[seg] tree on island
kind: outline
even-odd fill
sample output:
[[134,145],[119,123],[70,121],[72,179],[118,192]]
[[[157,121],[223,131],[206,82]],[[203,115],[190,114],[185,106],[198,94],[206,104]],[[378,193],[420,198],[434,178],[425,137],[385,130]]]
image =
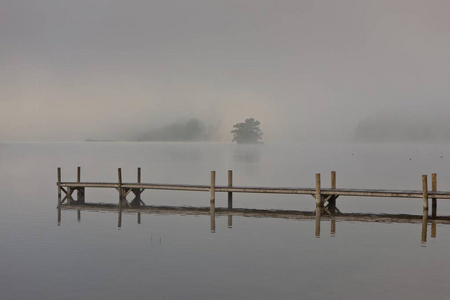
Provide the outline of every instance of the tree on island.
[[250,143],[258,143],[262,138],[263,133],[259,127],[260,122],[252,118],[247,118],[244,123],[238,123],[232,126],[234,129],[230,132],[234,135],[232,141],[239,144]]

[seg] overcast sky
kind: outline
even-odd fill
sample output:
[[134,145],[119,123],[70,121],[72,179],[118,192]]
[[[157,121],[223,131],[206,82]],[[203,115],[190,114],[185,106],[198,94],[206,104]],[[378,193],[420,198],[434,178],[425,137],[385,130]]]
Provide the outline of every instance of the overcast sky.
[[220,128],[220,141],[230,141],[232,125],[249,117],[260,120],[265,141],[340,139],[351,140],[359,121],[392,110],[403,116],[433,119],[450,115],[450,1],[422,0],[305,0],[283,1],[249,0],[229,1],[75,0],[0,0],[0,141],[31,140],[83,140],[87,138],[112,138],[140,128],[149,128],[192,117],[197,117]]

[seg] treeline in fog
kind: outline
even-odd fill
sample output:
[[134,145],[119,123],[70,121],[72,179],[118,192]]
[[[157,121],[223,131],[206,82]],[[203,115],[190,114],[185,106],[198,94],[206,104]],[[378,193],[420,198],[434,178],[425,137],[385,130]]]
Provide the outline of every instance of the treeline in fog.
[[207,126],[204,122],[196,118],[192,118],[187,121],[180,121],[174,122],[170,124],[155,128],[139,134],[136,137],[135,141],[210,141],[213,137],[213,135],[216,130],[213,126]]
[[446,143],[450,142],[450,121],[445,118],[425,119],[412,115],[408,117],[389,116],[367,119],[359,123],[356,129],[354,140],[358,142],[420,142]]

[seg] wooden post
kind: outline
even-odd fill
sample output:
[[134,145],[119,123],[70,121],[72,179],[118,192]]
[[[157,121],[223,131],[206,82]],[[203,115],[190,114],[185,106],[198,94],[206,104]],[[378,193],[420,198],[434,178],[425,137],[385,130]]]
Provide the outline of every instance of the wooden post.
[[119,229],[121,227],[122,219],[122,203],[123,199],[122,182],[122,177],[121,168],[118,168],[118,189],[119,193],[118,216],[118,225]]
[[[138,189],[132,189],[133,192],[135,196],[135,198],[131,204],[135,207],[140,207],[141,205],[141,188],[136,188]],[[139,166],[137,169],[137,183],[141,183],[141,169]]]
[[232,219],[232,215],[230,214],[228,214],[228,218],[227,222],[228,220],[227,224],[228,228],[232,228],[232,222],[233,224]]
[[215,174],[216,176],[215,171],[211,171],[211,179],[210,196],[210,212],[211,214],[215,214]]
[[70,206],[72,201],[72,192],[73,192],[71,187],[67,187],[67,205]]
[[81,212],[79,208],[77,211],[77,221],[80,222],[81,220]]
[[137,223],[140,224],[141,224],[141,214],[139,211],[137,214]]
[[315,179],[316,185],[316,207],[322,207],[321,187],[320,173],[316,173]]
[[[331,171],[331,189],[336,189],[336,171]],[[328,204],[329,202],[328,207],[329,207],[334,209],[336,206],[336,198],[334,195],[333,197],[329,199]]]
[[118,168],[118,183],[119,199],[119,204],[121,204],[123,195],[122,186],[122,175],[121,168]]
[[61,192],[61,169],[59,166],[57,169],[57,179],[58,185],[57,183],[58,189],[58,209],[62,208],[61,207],[61,201],[62,203],[61,195],[62,197]]
[[61,169],[59,166],[57,169],[58,191],[58,197],[57,212],[58,210],[57,219],[58,225],[60,225],[61,221],[61,207],[62,203],[61,194]]
[[427,175],[422,175],[423,194],[423,206],[424,210],[428,210],[428,194],[427,179]]
[[[435,218],[436,218],[437,214],[437,200],[436,198],[432,198],[432,217]],[[437,175],[436,173],[432,173],[432,191],[435,192],[437,191]]]
[[[233,205],[232,204],[233,198],[233,194],[232,192],[228,192],[228,209],[232,209]],[[228,170],[228,187],[232,187],[233,183],[232,176],[232,170]]]
[[[84,195],[85,189],[82,187],[78,187],[76,188],[77,192],[77,204],[83,204],[85,203],[84,199]],[[80,183],[81,181],[81,167],[77,167],[77,182]]]

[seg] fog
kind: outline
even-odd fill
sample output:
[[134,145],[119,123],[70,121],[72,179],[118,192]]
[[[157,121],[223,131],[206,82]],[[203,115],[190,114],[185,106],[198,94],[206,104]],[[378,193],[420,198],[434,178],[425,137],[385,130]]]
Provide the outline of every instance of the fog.
[[263,0],[229,1],[174,1],[62,0],[54,1],[0,0],[0,141],[82,141],[86,139],[121,139],[194,118],[216,129],[213,140],[230,142],[232,125],[249,117],[260,120],[265,142],[290,141],[353,141],[359,123],[369,119],[376,124],[384,122],[385,114],[398,115],[397,122],[408,121],[417,130],[450,113],[450,87],[448,80],[450,73],[450,1],[393,0],[355,1],[342,0],[270,1]]

